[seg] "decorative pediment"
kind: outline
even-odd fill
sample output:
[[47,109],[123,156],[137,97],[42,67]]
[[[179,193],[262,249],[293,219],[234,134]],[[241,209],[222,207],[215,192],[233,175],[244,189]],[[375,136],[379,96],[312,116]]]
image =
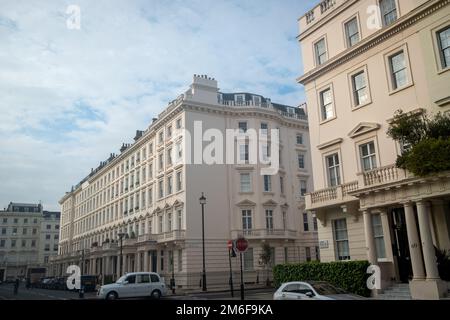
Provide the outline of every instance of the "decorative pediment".
[[251,207],[256,206],[256,203],[255,203],[251,201],[246,199],[247,200],[244,200],[236,204],[239,207]]
[[172,208],[171,207],[167,202],[164,207],[165,210]]
[[342,138],[338,138],[321,144],[316,147],[320,150],[321,150],[329,147],[334,145],[342,143],[343,139]]
[[281,205],[281,208],[286,209],[290,206],[289,205],[288,203],[285,203]]
[[173,203],[173,207],[178,207],[183,205],[184,204],[181,200],[180,202],[178,199],[174,201],[176,202]]
[[354,138],[363,134],[373,131],[378,130],[381,126],[381,125],[376,123],[362,122],[363,123],[359,123],[348,135],[349,137]]
[[278,205],[278,203],[271,199],[261,204],[264,206],[269,207],[269,206],[273,207]]
[[162,210],[159,206],[155,208],[153,212],[153,213],[157,213],[161,211],[162,211]]

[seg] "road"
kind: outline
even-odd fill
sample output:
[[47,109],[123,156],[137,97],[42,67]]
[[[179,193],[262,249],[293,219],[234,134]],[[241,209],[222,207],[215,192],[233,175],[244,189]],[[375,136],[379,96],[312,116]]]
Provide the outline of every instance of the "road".
[[[78,293],[76,292],[60,290],[34,289],[26,289],[22,283],[19,289],[18,294],[14,295],[13,284],[2,284],[0,287],[0,300],[68,300],[79,299]],[[195,293],[170,295],[162,299],[185,300],[240,300],[240,294],[239,290],[235,290],[234,294],[234,298],[231,298],[230,292],[201,292]],[[273,295],[274,289],[250,289],[245,291],[245,300],[271,300]],[[89,293],[85,293],[84,299],[97,299],[95,291]]]

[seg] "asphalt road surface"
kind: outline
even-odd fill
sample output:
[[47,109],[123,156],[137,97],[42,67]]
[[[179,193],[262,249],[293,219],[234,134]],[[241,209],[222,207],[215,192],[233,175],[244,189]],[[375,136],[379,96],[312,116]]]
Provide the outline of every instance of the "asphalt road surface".
[[[78,293],[76,292],[61,290],[36,289],[26,289],[25,285],[21,283],[17,295],[14,295],[14,288],[13,284],[2,284],[0,287],[0,300],[68,300],[79,299]],[[234,291],[234,298],[231,298],[231,292],[205,292],[169,295],[162,299],[189,300],[240,300],[240,292],[239,289]],[[275,289],[268,288],[270,289],[250,289],[245,291],[245,300],[271,300]],[[84,294],[84,299],[97,299],[96,292],[90,292]]]

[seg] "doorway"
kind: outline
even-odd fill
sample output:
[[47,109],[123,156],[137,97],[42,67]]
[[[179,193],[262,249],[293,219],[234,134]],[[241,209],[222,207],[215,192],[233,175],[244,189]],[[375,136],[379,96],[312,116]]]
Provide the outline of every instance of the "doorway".
[[156,250],[152,250],[151,252],[150,250],[151,262],[151,271],[153,272],[157,272],[157,254]]
[[404,283],[408,283],[412,276],[412,269],[407,232],[405,216],[404,208],[396,208],[392,210],[391,219],[393,220],[391,221],[393,229],[393,254],[397,260],[397,265],[399,277],[400,282]]

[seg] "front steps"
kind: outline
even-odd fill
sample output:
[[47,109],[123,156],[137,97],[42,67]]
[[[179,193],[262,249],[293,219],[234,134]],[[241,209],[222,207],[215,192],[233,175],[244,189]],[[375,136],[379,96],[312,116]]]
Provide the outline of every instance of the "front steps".
[[410,294],[409,284],[399,283],[400,284],[395,284],[392,286],[384,290],[384,292],[377,295],[376,299],[381,300],[412,300],[411,293]]

